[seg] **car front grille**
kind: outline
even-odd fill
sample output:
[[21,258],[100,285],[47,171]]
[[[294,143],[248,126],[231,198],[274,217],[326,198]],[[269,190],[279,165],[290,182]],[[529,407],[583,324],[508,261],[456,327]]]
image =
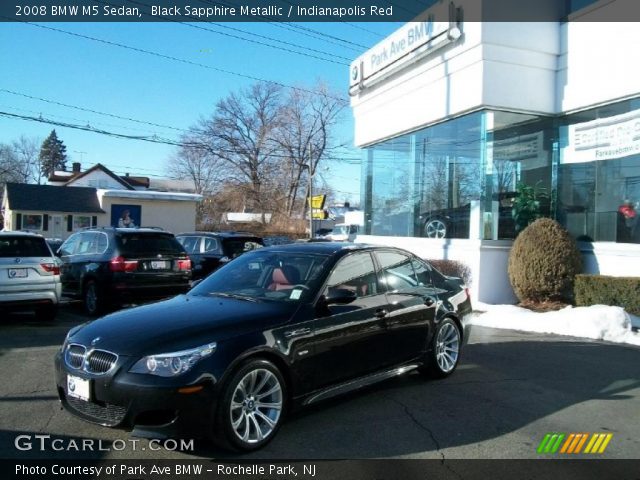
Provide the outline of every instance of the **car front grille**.
[[67,396],[66,399],[67,403],[71,408],[84,415],[91,418],[94,422],[109,426],[115,426],[121,423],[125,417],[128,410],[124,407],[106,403],[103,405],[91,402],[81,400]]
[[75,369],[80,369],[83,364],[86,351],[86,347],[79,345],[73,344],[68,346],[65,355],[65,360],[68,366]]
[[75,344],[71,344],[67,346],[64,356],[66,365],[72,369],[77,370],[82,370],[88,373],[100,375],[107,373],[115,366],[119,356],[106,350],[88,350],[83,345]]

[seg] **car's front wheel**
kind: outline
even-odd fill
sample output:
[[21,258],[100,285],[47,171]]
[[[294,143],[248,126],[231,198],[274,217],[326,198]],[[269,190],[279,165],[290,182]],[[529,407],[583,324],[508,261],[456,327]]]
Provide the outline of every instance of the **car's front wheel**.
[[446,223],[442,220],[437,218],[434,218],[427,221],[424,226],[424,236],[428,238],[445,238],[447,235],[447,227]]
[[259,449],[267,443],[274,437],[282,422],[287,398],[286,385],[281,373],[274,364],[264,359],[253,359],[242,365],[226,383],[218,410],[216,426],[220,430],[216,436],[219,444],[243,451],[249,451]]
[[444,378],[452,374],[456,368],[459,362],[461,345],[461,335],[460,330],[454,321],[449,318],[445,318],[437,326],[430,349],[425,360],[425,364],[421,367],[421,371],[428,376],[434,378]]

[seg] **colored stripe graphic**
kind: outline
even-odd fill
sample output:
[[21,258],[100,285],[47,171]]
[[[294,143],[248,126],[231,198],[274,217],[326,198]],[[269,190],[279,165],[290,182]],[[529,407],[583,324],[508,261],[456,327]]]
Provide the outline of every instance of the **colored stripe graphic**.
[[578,454],[582,453],[591,454],[603,454],[614,434],[609,433],[572,433],[568,434],[553,432],[546,434],[540,443],[537,449],[537,453],[542,454],[553,454],[557,453],[564,454]]
[[551,454],[556,453],[561,444],[561,443],[565,436],[565,434],[561,433],[547,433],[539,445],[537,451],[538,453]]
[[592,435],[592,437],[587,446],[584,453],[597,454],[602,454],[606,449],[613,436],[613,434],[597,433]]

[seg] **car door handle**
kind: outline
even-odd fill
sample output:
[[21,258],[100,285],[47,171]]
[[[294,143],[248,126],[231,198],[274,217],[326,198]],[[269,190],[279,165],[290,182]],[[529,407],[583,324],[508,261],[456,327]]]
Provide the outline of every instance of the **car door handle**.
[[389,312],[385,309],[378,309],[374,312],[374,316],[378,318],[386,318]]
[[431,307],[435,305],[436,304],[436,300],[432,297],[431,298],[430,296],[425,298],[424,303],[427,307]]
[[303,335],[309,334],[312,330],[309,328],[302,328],[298,329],[284,332],[284,336],[287,338],[290,338]]

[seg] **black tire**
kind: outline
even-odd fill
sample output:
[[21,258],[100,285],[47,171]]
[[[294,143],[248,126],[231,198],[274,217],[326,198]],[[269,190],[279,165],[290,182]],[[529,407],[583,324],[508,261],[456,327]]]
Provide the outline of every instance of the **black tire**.
[[458,326],[455,321],[450,318],[444,318],[438,325],[435,330],[430,348],[426,355],[424,363],[420,370],[421,373],[428,377],[441,379],[447,377],[453,373],[459,364],[462,342],[462,337]]
[[49,322],[54,320],[56,316],[57,312],[57,305],[51,304],[47,304],[49,305],[40,306],[36,308],[35,312],[36,320],[41,321]]
[[[225,383],[217,410],[214,428],[214,442],[223,447],[244,452],[256,450],[262,447],[274,438],[282,423],[285,414],[287,398],[287,385],[279,369],[268,360],[256,358],[249,360],[238,367]],[[269,404],[271,408],[258,406],[262,403]],[[238,388],[242,382],[243,389]],[[246,393],[243,397],[242,389]],[[279,409],[274,408],[279,404]]]
[[85,285],[83,291],[83,301],[85,312],[89,315],[94,317],[100,315],[104,309],[104,301],[102,293],[96,281],[92,280],[88,280]]
[[449,231],[448,225],[444,220],[440,218],[435,217],[426,221],[423,228],[423,233],[424,237],[431,238],[447,238]]

